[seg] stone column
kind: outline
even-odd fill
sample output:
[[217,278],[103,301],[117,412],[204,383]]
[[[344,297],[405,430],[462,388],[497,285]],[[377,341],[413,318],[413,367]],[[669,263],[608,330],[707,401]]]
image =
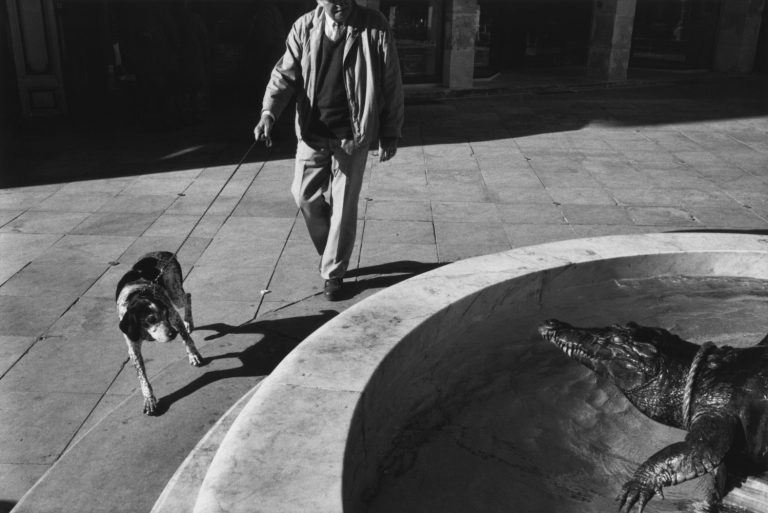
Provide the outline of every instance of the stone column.
[[722,0],[721,11],[714,60],[714,70],[719,71],[726,71],[747,73],[753,70],[765,0]]
[[446,0],[445,5],[445,22],[443,64],[443,85],[452,89],[468,89],[473,87],[475,40],[479,21],[477,0]]
[[7,0],[8,20],[23,116],[51,115],[62,114],[66,111],[56,17],[53,0]]
[[636,4],[636,0],[595,0],[593,10],[590,44],[587,67],[587,72],[590,77],[614,81],[626,80],[629,59]]

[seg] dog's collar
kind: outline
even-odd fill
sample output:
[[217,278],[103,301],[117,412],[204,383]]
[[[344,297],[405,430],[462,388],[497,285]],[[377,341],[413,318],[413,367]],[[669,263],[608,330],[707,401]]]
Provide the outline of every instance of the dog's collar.
[[121,321],[127,310],[128,301],[131,296],[141,291],[152,287],[151,282],[142,282],[138,283],[127,284],[121,291],[117,300],[117,306],[119,318]]

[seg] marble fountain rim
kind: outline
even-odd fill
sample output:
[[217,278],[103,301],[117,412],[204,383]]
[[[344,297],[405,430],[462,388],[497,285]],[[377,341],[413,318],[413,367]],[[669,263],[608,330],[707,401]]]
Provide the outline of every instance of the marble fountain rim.
[[767,263],[760,275],[738,274],[768,279],[768,236],[745,234],[699,232],[620,235],[575,239],[519,248],[455,262],[401,282],[364,299],[338,315],[309,336],[267,377],[236,419],[222,442],[201,486],[194,511],[198,513],[268,511],[275,513],[292,511],[342,512],[344,508],[342,497],[343,465],[347,438],[358,400],[379,363],[407,335],[429,318],[461,299],[495,285],[528,275],[585,263],[632,258],[642,259],[677,254],[750,254]]

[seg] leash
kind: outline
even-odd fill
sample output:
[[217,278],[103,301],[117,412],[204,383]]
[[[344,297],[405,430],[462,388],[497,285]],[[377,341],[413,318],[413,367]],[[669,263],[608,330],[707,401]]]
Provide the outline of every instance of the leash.
[[[164,273],[168,265],[176,258],[178,253],[191,236],[197,227],[230,182],[236,173],[240,168],[247,157],[256,145],[256,141],[254,141],[240,160],[235,168],[221,187],[185,237],[169,259],[165,263],[160,269],[157,276],[151,282],[153,285],[157,283]],[[269,160],[269,146],[267,152],[267,157],[262,163],[251,182],[256,179],[266,164]]]
[[684,394],[683,411],[683,421],[686,429],[690,428],[691,418],[691,402],[694,388],[694,384],[701,364],[707,355],[716,347],[714,343],[708,341],[700,346],[692,362],[687,375]]

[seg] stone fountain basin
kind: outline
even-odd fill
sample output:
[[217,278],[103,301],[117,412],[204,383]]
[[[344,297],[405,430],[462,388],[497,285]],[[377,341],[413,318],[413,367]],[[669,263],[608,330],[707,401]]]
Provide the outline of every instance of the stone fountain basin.
[[[482,453],[479,459],[490,463],[481,470],[488,476],[471,492],[484,499],[473,503],[472,494],[446,502],[482,512],[492,506],[527,509],[561,504],[559,511],[604,511],[628,471],[668,441],[680,439],[685,433],[663,427],[647,445],[621,442],[615,451],[606,450],[610,442],[582,443],[589,469],[568,459],[568,472],[553,475],[551,460],[562,453],[544,439],[532,446],[493,445],[494,436],[481,437],[488,431],[530,433],[542,430],[542,413],[550,409],[550,418],[567,409],[568,434],[587,433],[596,416],[579,412],[616,413],[620,418],[612,432],[636,431],[638,440],[654,426],[627,406],[608,384],[578,374],[569,363],[550,365],[542,375],[555,384],[566,376],[568,386],[549,385],[548,399],[538,400],[535,373],[527,376],[542,360],[553,361],[551,348],[519,350],[515,341],[530,339],[538,321],[556,315],[564,305],[579,303],[578,292],[607,282],[662,276],[715,277],[768,280],[768,236],[713,233],[677,233],[587,238],[528,247],[457,262],[402,282],[354,305],[312,334],[277,367],[248,402],[226,435],[208,471],[198,495],[195,512],[352,512],[393,510],[392,500],[405,500],[400,512],[435,502],[423,493],[459,497],[454,491],[467,487],[466,475],[445,470],[467,462],[461,458],[445,457],[445,448],[460,439]],[[640,313],[637,319],[612,319],[587,314],[590,324],[652,320]],[[607,478],[584,481],[583,475],[598,468]],[[648,511],[668,511],[670,502],[652,502]],[[527,421],[525,402],[538,407],[535,419]],[[502,334],[486,328],[505,318]],[[688,485],[679,496],[696,495],[697,485]],[[514,482],[498,478],[511,467]],[[611,462],[601,458],[603,451],[615,454]],[[486,499],[498,492],[498,504]],[[508,415],[493,415],[494,407]],[[556,430],[548,441],[562,436]],[[509,386],[518,375],[517,387]]]

